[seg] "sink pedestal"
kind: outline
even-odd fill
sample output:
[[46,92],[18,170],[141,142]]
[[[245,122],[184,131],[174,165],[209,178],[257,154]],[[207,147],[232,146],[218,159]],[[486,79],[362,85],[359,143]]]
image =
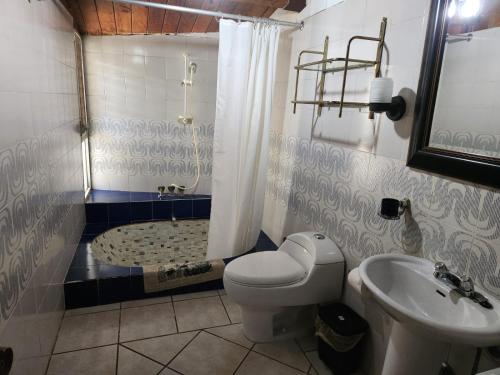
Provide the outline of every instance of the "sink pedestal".
[[383,367],[382,375],[420,375],[424,374],[433,375],[438,375],[440,370],[441,363],[446,361],[450,348],[450,344],[440,342],[410,331],[398,322],[394,321],[391,331]]

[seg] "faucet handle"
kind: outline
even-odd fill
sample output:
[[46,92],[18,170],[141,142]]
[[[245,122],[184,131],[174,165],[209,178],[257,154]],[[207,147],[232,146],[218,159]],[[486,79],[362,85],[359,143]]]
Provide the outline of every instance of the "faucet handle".
[[434,276],[438,277],[441,274],[449,271],[445,263],[443,262],[436,262],[434,266]]
[[466,295],[468,294],[469,295],[474,292],[474,285],[473,281],[470,277],[463,275],[460,279],[460,288]]

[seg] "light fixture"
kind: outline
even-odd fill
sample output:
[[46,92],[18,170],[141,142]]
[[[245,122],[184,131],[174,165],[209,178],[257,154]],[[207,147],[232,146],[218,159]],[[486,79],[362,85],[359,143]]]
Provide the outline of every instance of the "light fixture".
[[451,0],[449,3],[448,10],[447,14],[449,18],[454,18],[457,14],[462,18],[471,18],[477,16],[479,12],[481,4],[479,0]]
[[450,4],[449,2],[448,12],[447,14],[449,18],[453,18],[456,14],[457,10],[457,7],[456,0],[451,0]]
[[480,0],[466,0],[464,1],[463,1],[460,7],[459,12],[460,16],[464,18],[469,18],[477,16],[479,12],[480,8]]
[[370,90],[369,107],[370,111],[377,113],[385,112],[388,118],[393,121],[398,121],[402,118],[406,111],[406,102],[402,96],[392,96],[393,90],[393,81],[389,78],[378,77],[372,80]]

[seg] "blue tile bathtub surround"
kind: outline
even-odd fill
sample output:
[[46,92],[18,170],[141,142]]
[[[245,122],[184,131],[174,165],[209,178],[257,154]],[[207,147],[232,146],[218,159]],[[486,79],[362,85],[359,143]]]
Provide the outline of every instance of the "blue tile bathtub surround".
[[181,219],[194,218],[210,218],[211,197],[208,195],[193,195],[189,194],[181,195],[169,195],[163,196],[160,200],[157,193],[94,190],[90,192],[85,205],[87,218],[87,227],[85,231],[86,234],[92,234],[102,231],[102,225],[115,226],[133,222],[155,220],[171,220],[173,215],[177,218]]
[[110,223],[123,222],[127,222],[131,220],[132,210],[131,203],[127,202],[121,202],[119,203],[110,203],[106,206],[108,206],[107,221]]
[[193,200],[191,199],[181,199],[183,200],[178,200],[172,201],[173,205],[172,211],[175,218],[182,219],[192,218],[193,216]]
[[[90,246],[92,238],[88,236],[83,236],[65,280],[65,288],[66,308],[70,309],[144,298],[219,289],[223,287],[222,280],[217,280],[157,293],[144,294],[144,284],[142,267],[124,267],[105,264],[94,258]],[[270,250],[276,250],[277,246],[270,240],[268,236],[261,232],[257,245],[251,252]],[[234,259],[225,259],[226,263]]]
[[135,203],[131,204],[131,209],[130,218],[132,222],[137,221],[148,221],[153,219],[153,202],[133,202]]
[[162,201],[158,200],[153,202],[153,220],[171,220],[172,216],[172,210],[173,202],[171,201]]

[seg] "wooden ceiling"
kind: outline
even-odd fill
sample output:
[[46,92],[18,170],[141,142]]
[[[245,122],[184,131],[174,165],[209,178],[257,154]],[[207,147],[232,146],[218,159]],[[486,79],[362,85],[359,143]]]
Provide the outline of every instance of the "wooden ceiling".
[[[160,34],[165,33],[201,33],[218,31],[218,23],[214,17],[167,11],[162,9],[145,7],[114,2],[106,0],[61,0],[73,16],[75,23],[75,28],[83,34],[98,35]],[[277,8],[282,8],[288,6],[293,6],[297,9],[297,3],[305,3],[305,0],[290,1],[286,0],[148,0],[151,2],[224,12],[249,16],[269,18]]]

